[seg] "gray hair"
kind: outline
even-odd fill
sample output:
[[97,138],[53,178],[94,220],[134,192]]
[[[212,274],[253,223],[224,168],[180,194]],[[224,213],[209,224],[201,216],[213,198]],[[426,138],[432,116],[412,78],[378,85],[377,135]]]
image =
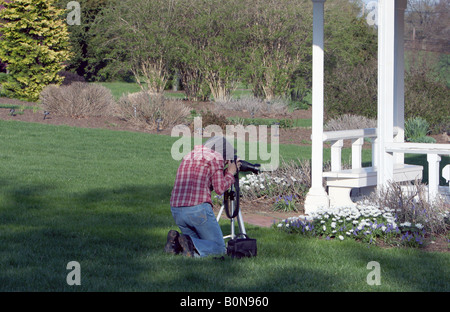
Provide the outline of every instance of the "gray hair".
[[224,160],[233,160],[236,153],[236,151],[233,146],[227,141],[225,137],[221,136],[214,136],[206,141],[204,145],[204,146],[209,148],[221,154],[222,155]]

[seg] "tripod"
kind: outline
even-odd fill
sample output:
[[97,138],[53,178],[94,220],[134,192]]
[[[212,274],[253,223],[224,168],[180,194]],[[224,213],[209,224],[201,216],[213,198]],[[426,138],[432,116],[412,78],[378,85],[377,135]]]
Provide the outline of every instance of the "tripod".
[[239,205],[239,197],[240,195],[239,190],[239,186],[238,171],[235,176],[235,183],[224,194],[223,203],[218,214],[216,218],[218,223],[224,210],[229,218],[231,219],[231,230],[230,235],[225,235],[223,239],[228,238],[234,239],[236,235],[235,234],[235,222],[237,222],[239,229],[239,233],[246,234],[245,228],[241,211]]

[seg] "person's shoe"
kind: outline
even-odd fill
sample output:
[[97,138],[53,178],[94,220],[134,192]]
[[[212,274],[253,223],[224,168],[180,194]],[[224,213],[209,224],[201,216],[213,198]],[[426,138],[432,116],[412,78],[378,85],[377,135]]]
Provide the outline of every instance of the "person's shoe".
[[167,241],[164,248],[164,251],[167,253],[177,254],[181,252],[182,251],[181,248],[179,241],[180,234],[176,231],[174,230],[170,230],[168,233],[167,237]]
[[189,236],[181,234],[178,240],[182,250],[182,254],[185,256],[192,257],[194,257],[195,249],[195,247],[193,243],[191,238]]

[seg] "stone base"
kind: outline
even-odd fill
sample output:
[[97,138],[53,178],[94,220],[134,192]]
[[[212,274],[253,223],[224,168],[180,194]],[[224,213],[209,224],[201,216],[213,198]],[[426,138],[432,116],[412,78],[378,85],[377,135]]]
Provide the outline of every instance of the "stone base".
[[328,208],[329,206],[329,199],[327,194],[323,188],[321,188],[315,189],[311,188],[308,193],[306,197],[304,206],[305,208],[305,214],[309,215],[312,213],[317,211],[319,207]]

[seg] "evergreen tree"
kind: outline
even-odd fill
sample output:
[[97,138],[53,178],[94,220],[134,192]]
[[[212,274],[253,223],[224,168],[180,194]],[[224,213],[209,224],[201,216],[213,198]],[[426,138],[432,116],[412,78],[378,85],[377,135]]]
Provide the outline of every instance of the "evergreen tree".
[[68,35],[66,23],[62,18],[63,10],[57,9],[53,4],[53,0],[16,0],[12,2],[0,1],[5,8],[0,11],[0,20],[4,21],[0,29],[0,59],[6,63],[9,74],[8,82],[2,84],[3,90],[7,96],[33,101],[37,100],[42,89],[49,84],[60,84],[63,78],[56,74],[64,68],[63,62],[69,58]]

